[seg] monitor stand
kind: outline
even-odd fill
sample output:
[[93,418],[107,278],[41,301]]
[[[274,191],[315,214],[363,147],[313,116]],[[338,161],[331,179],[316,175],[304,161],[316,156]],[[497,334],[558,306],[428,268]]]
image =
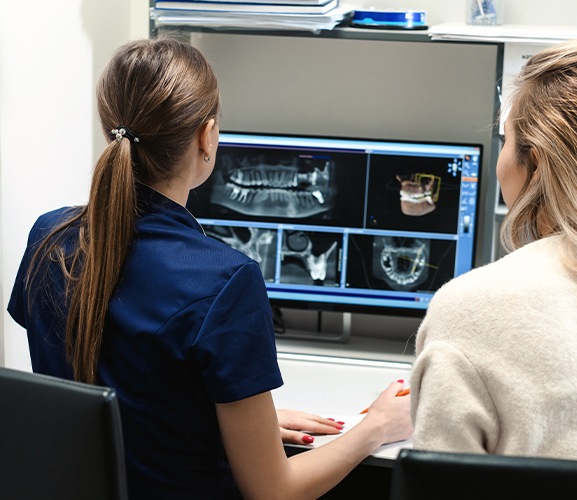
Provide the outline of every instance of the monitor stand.
[[[347,312],[343,313],[328,313],[321,311],[302,311],[303,313],[303,328],[285,328],[283,314],[280,308],[273,307],[273,317],[275,329],[275,334],[277,338],[291,339],[297,339],[343,343],[348,343],[351,334],[352,314]],[[316,321],[311,321],[311,313]],[[308,314],[309,318],[304,318]]]

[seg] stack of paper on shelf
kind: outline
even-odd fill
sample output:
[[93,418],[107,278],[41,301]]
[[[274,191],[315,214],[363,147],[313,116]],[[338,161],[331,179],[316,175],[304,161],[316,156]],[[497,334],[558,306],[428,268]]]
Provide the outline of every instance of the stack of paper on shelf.
[[338,24],[348,15],[352,12],[352,8],[348,8],[339,4],[339,0],[250,0],[246,2],[240,2],[221,0],[157,0],[151,11],[151,17],[157,26],[174,25],[221,28],[268,29],[299,29],[315,31],[325,29],[331,29]]

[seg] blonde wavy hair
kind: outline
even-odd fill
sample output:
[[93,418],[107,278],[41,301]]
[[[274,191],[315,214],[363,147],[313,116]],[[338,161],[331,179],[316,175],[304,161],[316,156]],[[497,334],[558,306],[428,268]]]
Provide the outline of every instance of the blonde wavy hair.
[[[532,56],[514,82],[514,90],[511,97],[507,124],[514,132],[517,161],[526,169],[527,179],[518,197],[510,208],[501,228],[501,242],[509,252],[549,234],[562,234],[565,264],[577,274],[577,39],[552,46]],[[540,234],[539,220],[546,220],[551,229],[547,234]]]

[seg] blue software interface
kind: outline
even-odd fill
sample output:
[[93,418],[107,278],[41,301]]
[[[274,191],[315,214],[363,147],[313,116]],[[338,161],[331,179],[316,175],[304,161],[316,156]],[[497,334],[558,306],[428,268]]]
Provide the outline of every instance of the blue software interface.
[[206,233],[245,253],[259,263],[272,301],[278,305],[323,309],[380,312],[385,308],[398,313],[423,314],[436,289],[450,279],[473,268],[479,198],[479,175],[481,160],[481,145],[449,144],[231,133],[221,133],[214,172],[206,183],[191,192],[187,207],[203,226]]

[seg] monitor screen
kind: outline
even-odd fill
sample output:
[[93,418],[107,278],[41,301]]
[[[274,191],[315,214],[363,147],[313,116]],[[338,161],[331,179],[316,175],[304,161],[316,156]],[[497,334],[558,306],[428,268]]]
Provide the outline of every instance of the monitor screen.
[[234,133],[222,132],[214,170],[206,183],[191,192],[187,208],[201,223],[207,235],[218,239],[245,253],[259,263],[271,302],[282,307],[418,316],[423,315],[434,293],[443,283],[473,268],[479,199],[480,145],[390,141],[369,139]]

